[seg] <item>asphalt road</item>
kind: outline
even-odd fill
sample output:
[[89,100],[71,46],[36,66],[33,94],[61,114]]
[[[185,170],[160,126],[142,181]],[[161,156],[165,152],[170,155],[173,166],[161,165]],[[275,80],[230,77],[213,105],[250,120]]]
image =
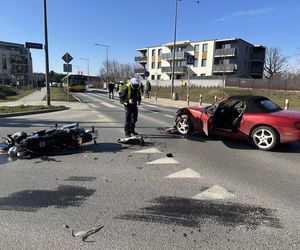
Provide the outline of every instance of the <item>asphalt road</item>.
[[[187,137],[162,133],[156,128],[172,126],[176,108],[142,104],[140,108],[137,130],[145,137],[145,146],[136,145],[128,146],[117,143],[117,139],[123,136],[124,109],[117,99],[109,100],[106,95],[96,92],[77,94],[84,101],[69,110],[52,113],[0,119],[0,136],[22,130],[27,132],[42,129],[58,123],[78,122],[87,128],[94,125],[99,132],[98,145],[87,144],[81,150],[50,153],[46,156],[28,160],[9,160],[5,154],[0,155],[0,249],[300,249],[300,202],[299,193],[300,143],[284,145],[273,152],[265,152],[256,150],[247,142],[196,135]],[[79,231],[89,229],[99,224],[105,227],[88,238],[87,243],[73,237],[70,230]],[[166,157],[170,153],[174,157]]]

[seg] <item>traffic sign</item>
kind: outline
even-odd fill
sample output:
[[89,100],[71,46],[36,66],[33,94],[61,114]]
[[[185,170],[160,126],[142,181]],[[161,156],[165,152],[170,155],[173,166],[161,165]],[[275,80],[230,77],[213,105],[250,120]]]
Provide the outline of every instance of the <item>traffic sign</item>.
[[43,44],[38,43],[26,42],[25,41],[25,46],[26,48],[39,49],[43,49]]
[[66,53],[62,58],[67,64],[73,60],[73,57],[68,53]]
[[193,65],[195,60],[195,57],[192,55],[187,55],[187,62],[185,62],[189,65]]
[[65,72],[72,72],[72,64],[63,64],[64,73]]

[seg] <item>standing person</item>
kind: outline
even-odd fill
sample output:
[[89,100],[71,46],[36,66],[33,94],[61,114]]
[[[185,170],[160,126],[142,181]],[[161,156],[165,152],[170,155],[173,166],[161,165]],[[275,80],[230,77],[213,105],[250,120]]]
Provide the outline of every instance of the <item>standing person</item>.
[[114,83],[112,82],[110,82],[108,86],[109,92],[109,99],[114,99]]
[[151,98],[151,86],[152,88],[150,81],[147,81],[146,84],[146,94],[147,98]]
[[141,103],[141,96],[140,89],[141,83],[139,79],[137,78],[132,78],[129,83],[126,84],[123,88],[123,90],[120,95],[120,100],[122,104],[123,102],[125,109],[125,126],[124,124],[125,137],[129,138],[131,135],[135,135],[139,134],[135,131],[135,123],[137,122],[138,114],[138,107]]
[[119,94],[119,98],[120,97],[123,90],[124,84],[125,83],[121,80],[118,85],[117,90]]
[[144,85],[141,81],[141,87],[140,88],[141,92],[141,96],[144,97]]

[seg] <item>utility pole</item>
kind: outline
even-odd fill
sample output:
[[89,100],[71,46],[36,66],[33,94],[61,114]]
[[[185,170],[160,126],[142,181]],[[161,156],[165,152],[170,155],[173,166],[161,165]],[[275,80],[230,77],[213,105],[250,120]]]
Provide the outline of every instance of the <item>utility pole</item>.
[[50,106],[50,94],[49,77],[49,63],[48,46],[48,40],[47,23],[47,7],[46,0],[44,0],[44,25],[45,39],[45,43],[44,47],[45,51],[45,68],[46,66],[45,78],[47,93],[47,105]]
[[108,87],[109,75],[109,69],[108,62],[109,64],[108,59],[108,50],[109,46],[107,45],[95,43],[96,46],[101,46],[106,48],[106,79],[107,83],[106,83]]
[[179,0],[175,0],[175,10],[174,27],[174,32],[173,47],[172,64],[171,87],[171,95],[170,99],[173,99],[174,87],[174,81],[175,65],[175,61],[176,45],[176,35],[177,23],[178,1]]

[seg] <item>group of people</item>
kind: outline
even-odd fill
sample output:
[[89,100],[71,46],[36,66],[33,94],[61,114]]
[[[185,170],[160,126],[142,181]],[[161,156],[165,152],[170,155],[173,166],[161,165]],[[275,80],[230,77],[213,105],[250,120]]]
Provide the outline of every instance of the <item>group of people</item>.
[[114,91],[118,92],[120,101],[124,105],[125,111],[125,123],[124,125],[125,137],[129,138],[134,135],[138,135],[135,129],[135,125],[137,121],[138,117],[138,107],[141,103],[143,91],[143,86],[141,82],[138,78],[131,78],[126,84],[122,81],[115,85],[113,82],[110,82],[108,86],[109,94],[109,99],[114,99]]
[[[120,97],[120,94],[122,91],[124,85],[124,81],[121,80],[120,82],[116,84],[112,82],[111,81],[108,85],[109,95],[109,99],[114,99],[114,92],[118,92]],[[147,98],[151,98],[151,91],[152,87],[150,81],[148,81],[147,80],[146,85],[145,89],[144,86],[142,82],[140,84],[140,92],[141,96]]]

